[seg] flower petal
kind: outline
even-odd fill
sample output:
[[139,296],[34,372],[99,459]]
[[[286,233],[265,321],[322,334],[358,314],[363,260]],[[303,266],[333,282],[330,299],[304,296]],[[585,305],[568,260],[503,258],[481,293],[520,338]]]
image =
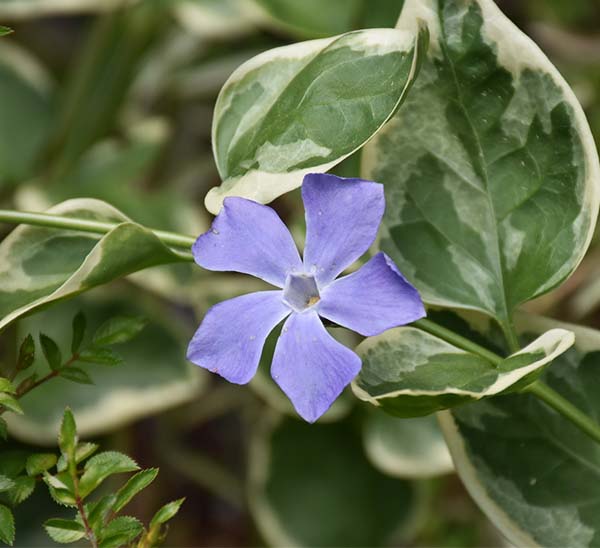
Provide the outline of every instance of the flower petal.
[[240,197],[230,197],[225,199],[222,210],[214,220],[211,229],[197,239],[192,249],[196,263],[209,270],[222,271],[235,271],[256,276],[278,287],[283,287],[287,274],[292,271],[302,271],[302,265],[297,248],[287,228],[273,209],[267,206]]
[[366,336],[376,335],[388,329],[413,322],[425,316],[425,310],[418,292],[402,275],[389,257],[380,252],[357,271],[335,281],[321,292],[321,300],[318,306],[318,311],[320,315],[336,323]]
[[307,232],[304,256],[304,263],[306,271],[314,274],[321,286],[328,284],[341,272],[365,253],[375,239],[384,212],[385,204],[383,185],[359,179],[344,179],[333,175],[323,174],[310,174],[304,177],[302,192],[305,210]]
[[286,322],[276,346],[271,372],[273,378],[289,398],[300,416],[309,422],[313,422],[326,412],[343,390],[360,371],[361,360],[355,353],[333,339],[326,330],[315,312],[311,311],[292,315]]
[[187,358],[193,363],[220,375],[232,383],[243,384],[249,382],[256,372],[266,338],[276,325],[290,313],[290,309],[282,302],[281,291],[263,291],[237,297],[217,304],[210,308],[188,347]]

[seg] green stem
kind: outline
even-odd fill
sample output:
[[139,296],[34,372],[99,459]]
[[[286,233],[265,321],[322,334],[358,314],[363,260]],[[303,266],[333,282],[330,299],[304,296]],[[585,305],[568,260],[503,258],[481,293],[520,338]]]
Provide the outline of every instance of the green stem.
[[[538,380],[525,388],[523,392],[528,392],[546,403],[574,424],[596,442],[600,444],[600,425],[543,382]],[[457,347],[479,356],[496,365],[503,361],[502,357],[471,341],[429,320],[424,319],[416,321],[412,325],[444,340]]]
[[494,365],[497,365],[505,359],[494,353],[462,336],[427,319],[422,319],[413,323],[412,325],[469,352],[480,356]]
[[[67,217],[45,213],[38,213],[22,211],[0,210],[0,222],[16,224],[25,224],[80,231],[98,234],[105,234],[117,227],[120,223],[103,222],[71,217]],[[181,248],[190,249],[195,242],[195,238],[172,232],[157,230],[151,230],[155,236],[159,238],[166,245]]]
[[529,392],[543,401],[577,426],[591,438],[600,444],[600,425],[598,424],[572,404],[566,399],[547,385],[539,381],[537,381],[525,388],[525,392]]

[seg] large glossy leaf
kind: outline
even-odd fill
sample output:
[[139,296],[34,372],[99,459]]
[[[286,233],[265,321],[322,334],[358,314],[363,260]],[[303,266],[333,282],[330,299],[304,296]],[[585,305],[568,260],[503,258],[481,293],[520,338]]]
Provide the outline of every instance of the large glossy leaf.
[[573,333],[563,329],[554,329],[545,333],[523,349],[495,365],[480,357],[460,349],[441,339],[415,328],[407,327],[387,331],[381,335],[367,339],[356,348],[363,361],[361,372],[352,384],[352,389],[357,397],[400,417],[420,416],[519,388],[533,381],[550,362],[569,348],[575,342]]
[[[575,548],[600,545],[600,445],[589,438],[570,422],[531,395],[510,395],[468,405],[440,415],[442,427],[458,472],[473,498],[512,544],[519,546],[567,546]],[[576,333],[577,340],[575,348],[558,357],[544,375],[546,382],[596,421],[600,420],[600,332],[574,326],[565,326]],[[529,331],[540,331],[558,323],[523,316],[518,322]]]
[[44,70],[34,58],[25,51],[11,43],[4,41],[0,45],[0,186],[20,182],[33,174],[43,146],[46,142],[53,117],[53,105],[50,82]]
[[479,310],[498,319],[506,327],[514,307],[557,286],[576,268],[589,244],[596,220],[599,196],[600,172],[594,142],[582,110],[571,89],[537,46],[504,16],[491,0],[407,0],[397,27],[415,31],[420,20],[425,18],[432,34],[431,45],[419,77],[403,108],[366,148],[363,157],[363,176],[386,184],[387,204],[381,246],[397,263],[430,304]]
[[391,476],[410,479],[423,478],[429,478],[449,473],[453,470],[453,464],[445,442],[440,430],[435,416],[401,419],[372,408],[363,426],[363,441],[366,453],[369,459],[376,468]]
[[250,505],[260,530],[271,546],[307,546],[358,547],[387,545],[400,528],[408,528],[414,511],[415,497],[414,486],[408,482],[386,476],[371,466],[362,451],[359,437],[348,422],[310,425],[291,419],[279,419],[276,424],[271,425],[256,439],[252,449],[250,463]]
[[309,172],[325,172],[358,149],[378,131],[398,107],[416,75],[419,61],[427,40],[427,33],[423,30],[416,38],[413,33],[390,29],[379,29],[352,32],[331,38],[299,43],[268,51],[250,60],[235,71],[221,91],[215,109],[213,123],[213,148],[217,166],[224,183],[206,196],[206,207],[216,214],[227,195],[239,195],[265,203],[301,185],[303,176]]
[[165,246],[158,238],[147,229],[134,223],[119,211],[104,202],[88,199],[77,199],[67,201],[50,209],[49,213],[100,221],[121,223],[104,236],[82,232],[24,225],[17,227],[0,245],[0,330],[21,316],[50,303],[64,299],[144,268],[181,261],[181,255]]
[[[74,364],[83,368],[94,381],[94,385],[80,385],[59,377],[33,390],[21,400],[25,411],[24,416],[9,416],[9,427],[12,434],[31,443],[54,444],[65,406],[69,406],[75,415],[79,434],[83,436],[94,435],[112,430],[124,424],[178,405],[195,397],[200,393],[207,378],[204,372],[188,363],[185,358],[187,342],[186,333],[181,330],[180,318],[171,316],[168,309],[158,309],[142,304],[145,300],[113,298],[114,290],[109,293],[103,291],[76,298],[19,322],[18,327],[19,341],[30,332],[36,337],[40,331],[55,339],[67,358],[71,340],[70,323],[78,310],[84,310],[90,334],[106,320],[119,315],[143,315],[150,320],[142,332],[129,342],[113,347],[123,360],[123,364],[110,367],[88,363]],[[36,371],[43,376],[49,369],[38,350],[36,361],[28,374]]]

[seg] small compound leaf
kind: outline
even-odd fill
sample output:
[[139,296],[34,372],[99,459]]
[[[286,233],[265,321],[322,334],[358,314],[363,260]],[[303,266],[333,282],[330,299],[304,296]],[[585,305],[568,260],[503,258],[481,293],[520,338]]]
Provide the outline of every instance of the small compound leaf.
[[116,499],[113,508],[114,512],[118,512],[137,494],[148,486],[156,477],[158,473],[158,469],[154,468],[140,471],[128,480],[126,484],[116,493]]
[[25,476],[20,476],[14,479],[14,485],[6,494],[8,497],[9,501],[12,506],[17,506],[27,499],[33,492],[36,486],[36,478]]
[[159,509],[153,517],[150,523],[150,530],[155,529],[161,525],[164,524],[173,518],[178,512],[181,506],[185,500],[185,498],[182,498],[168,503]]
[[23,342],[20,347],[18,360],[17,363],[17,370],[21,371],[27,369],[33,364],[35,356],[35,343],[33,338],[31,334],[28,334],[25,338]]
[[574,337],[572,332],[562,329],[552,329],[523,349],[495,365],[480,357],[460,349],[432,335],[413,327],[404,327],[387,331],[383,334],[366,340],[356,348],[363,361],[362,370],[351,386],[357,397],[400,417],[412,417],[421,416],[476,400],[521,388],[534,381],[549,363],[573,345]]
[[62,362],[62,356],[59,348],[55,341],[49,337],[42,333],[41,333],[39,337],[40,343],[42,347],[43,353],[45,357],[48,364],[52,370],[57,370],[61,368]]
[[106,478],[114,474],[136,471],[140,467],[129,457],[121,453],[112,451],[107,451],[94,456],[87,461],[84,468],[84,472],[80,479],[79,485],[81,497],[84,498],[100,485]]
[[148,323],[147,319],[140,317],[131,317],[119,316],[110,319],[100,326],[94,335],[93,340],[94,345],[98,347],[123,343],[127,342],[137,336]]
[[42,474],[57,464],[57,456],[52,453],[41,453],[32,455],[26,460],[26,471],[29,476],[36,476]]
[[398,108],[415,78],[428,38],[426,30],[416,34],[392,29],[355,31],[330,38],[293,44],[265,52],[245,63],[235,71],[223,87],[216,103],[213,120],[213,151],[223,184],[208,193],[205,203],[208,210],[217,214],[225,197],[230,195],[241,196],[265,203],[300,186],[304,175],[311,172],[325,172],[360,148],[379,130]]
[[82,311],[80,311],[73,317],[72,328],[72,337],[71,350],[72,354],[76,354],[79,350],[85,336],[86,328],[86,318]]
[[93,385],[94,382],[90,375],[84,370],[80,368],[72,366],[68,366],[60,371],[60,376],[73,382],[81,384]]
[[82,524],[75,520],[60,519],[55,518],[47,520],[44,524],[44,527],[49,536],[56,542],[62,544],[75,542],[85,536],[85,529]]
[[15,527],[13,514],[11,510],[7,507],[3,505],[0,505],[0,541],[12,546],[14,541],[15,535]]
[[84,362],[110,366],[117,366],[123,364],[123,359],[120,355],[110,348],[105,347],[99,348],[93,346],[82,351],[78,356],[78,360]]
[[62,453],[69,461],[74,459],[75,453],[75,448],[78,442],[75,419],[71,410],[67,408],[64,413],[59,434],[58,442]]
[[19,414],[23,414],[23,411],[18,401],[12,396],[4,392],[0,392],[0,405],[15,413]]
[[113,519],[102,529],[99,548],[117,548],[130,543],[141,534],[144,528],[140,521],[133,517],[127,516],[121,516]]
[[16,391],[13,384],[12,383],[9,379],[2,377],[0,377],[0,392],[5,392],[11,394],[15,394]]

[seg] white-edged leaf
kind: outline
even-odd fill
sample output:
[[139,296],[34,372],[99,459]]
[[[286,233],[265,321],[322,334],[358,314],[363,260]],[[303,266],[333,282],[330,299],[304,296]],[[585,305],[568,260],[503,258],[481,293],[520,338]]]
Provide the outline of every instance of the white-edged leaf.
[[268,51],[255,57],[236,70],[223,87],[216,104],[213,121],[213,151],[223,184],[208,193],[205,203],[208,210],[217,214],[225,197],[230,195],[241,196],[265,203],[301,185],[303,176],[310,172],[325,172],[365,144],[383,125],[400,105],[417,74],[420,60],[427,43],[427,33],[424,29],[417,35],[392,29],[377,29],[352,32],[335,37],[290,45]]
[[64,299],[139,270],[152,266],[180,261],[182,256],[167,247],[149,230],[134,223],[113,207],[101,201],[89,199],[73,199],[51,208],[48,212],[69,217],[79,217],[89,220],[121,223],[104,236],[91,233],[23,225],[18,227],[0,243],[0,330],[20,317],[50,303]]
[[507,358],[496,366],[482,358],[458,348],[443,340],[413,327],[401,327],[367,339],[355,349],[364,362],[361,371],[352,384],[353,391],[359,399],[381,407],[392,414],[403,417],[419,416],[520,388],[532,382],[541,372],[543,368],[574,344],[574,336],[572,332],[562,329],[554,329],[545,333],[523,349]]
[[584,114],[572,90],[539,48],[488,0],[407,0],[397,25],[399,29],[415,31],[424,18],[431,32],[431,46],[418,78],[402,109],[364,150],[362,176],[386,184],[387,204],[380,245],[421,293],[426,302],[439,306],[478,310],[498,319],[506,330],[515,307],[556,287],[571,274],[583,257],[594,231],[600,196],[600,169],[595,144]]
[[[576,548],[597,546],[600,539],[600,446],[565,418],[533,396],[523,394],[490,399],[440,414],[440,422],[458,473],[472,497],[510,543],[516,546],[567,546]],[[594,330],[521,314],[517,322],[522,332],[534,333],[553,328],[566,328],[576,333],[575,347],[557,358],[544,374],[543,380],[582,411],[597,421],[600,417],[600,332]]]

